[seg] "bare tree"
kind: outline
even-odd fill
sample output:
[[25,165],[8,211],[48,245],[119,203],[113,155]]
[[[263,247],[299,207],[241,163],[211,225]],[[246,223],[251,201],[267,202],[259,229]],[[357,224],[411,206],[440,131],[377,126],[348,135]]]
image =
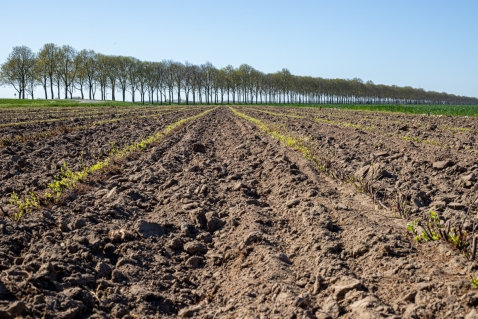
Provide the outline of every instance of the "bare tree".
[[150,66],[150,62],[139,62],[137,68],[137,74],[138,72],[137,81],[137,86],[136,84],[137,89],[140,94],[140,98],[143,105],[145,102],[145,94],[147,90],[148,86],[147,87],[148,79],[148,70]]
[[192,64],[187,61],[186,61],[184,66],[183,81],[183,90],[185,95],[186,105],[189,105],[189,96],[192,89],[193,83],[193,75],[194,69]]
[[25,91],[30,95],[33,100],[34,98],[34,92],[37,86],[41,83],[40,79],[39,74],[34,66],[33,68],[29,68],[26,74],[25,81],[25,86],[24,91]]
[[166,67],[164,63],[165,62],[158,62],[153,65],[154,73],[154,77],[156,85],[157,100],[159,99],[161,105],[163,102],[163,95],[166,101],[166,98]]
[[170,60],[165,60],[163,62],[165,66],[165,82],[169,92],[168,91],[169,95],[168,98],[169,104],[171,104],[173,100],[173,92],[175,83],[174,66],[173,67],[174,62]]
[[109,78],[108,77],[108,56],[102,54],[98,54],[97,56],[96,71],[96,82],[100,85],[101,100],[106,100],[107,96],[107,90]]
[[[150,62],[147,67],[146,72],[146,78],[147,76],[146,82],[148,94],[148,99],[150,103],[154,104],[154,94],[157,89],[157,67],[159,63],[157,62]],[[159,101],[158,97],[158,93],[156,92],[158,102]]]
[[13,51],[9,55],[5,63],[1,65],[0,83],[13,86],[18,93],[20,98],[25,98],[25,93],[27,84],[35,74],[34,70],[35,66],[36,56],[34,52],[29,48],[25,46],[18,46],[13,48]]
[[52,43],[47,43],[39,50],[38,57],[38,65],[41,75],[43,83],[45,90],[45,97],[47,100],[46,79],[47,77],[49,81],[50,87],[51,98],[54,99],[54,92],[53,88],[54,82],[54,77],[56,73],[56,70],[58,66],[58,57],[59,47]]
[[212,88],[214,75],[216,68],[209,62],[204,63],[206,64],[201,65],[201,69],[203,77],[203,88],[206,98],[206,103],[210,105],[212,93]]
[[197,94],[199,102],[200,103],[202,103],[201,97],[202,81],[203,77],[202,76],[202,69],[198,66],[195,65],[191,67],[192,78],[191,87],[193,99],[193,104],[196,104],[196,94]]
[[115,93],[117,81],[119,74],[118,75],[119,63],[119,57],[115,56],[106,56],[105,64],[106,70],[106,75],[109,81],[109,86],[111,89],[111,100],[115,102]]
[[98,55],[92,50],[84,50],[80,53],[82,57],[82,63],[81,67],[82,71],[86,77],[86,83],[85,83],[88,88],[88,96],[90,100],[95,98],[96,88],[96,79],[97,73]]
[[178,62],[174,62],[170,64],[169,68],[170,76],[172,77],[172,81],[173,85],[175,85],[177,92],[177,100],[178,106],[181,102],[181,92],[182,86],[184,81],[185,67],[182,63]]
[[[64,95],[66,100],[68,97],[68,92],[70,87],[73,83],[76,75],[76,67],[75,62],[77,51],[72,47],[68,45],[64,45],[59,49],[58,54],[58,74],[63,82],[64,88]],[[70,91],[70,98],[72,98],[72,91]]]
[[132,97],[132,102],[135,102],[135,93],[137,89],[137,83],[139,75],[140,67],[141,62],[137,59],[132,57],[130,63],[129,62],[127,66],[128,66],[127,70],[128,76],[129,92],[131,93]]
[[124,103],[125,101],[125,97],[127,89],[129,84],[128,80],[129,78],[129,72],[128,74],[130,62],[131,64],[133,60],[131,57],[127,57],[120,56],[119,55],[117,63],[118,81],[118,85],[122,93],[122,99]]
[[[78,54],[75,59],[75,65],[77,69],[75,81],[75,89],[79,90],[81,94],[81,98],[84,99],[84,92],[83,90],[85,86],[89,87],[89,65],[90,61],[91,51],[85,50],[81,50]],[[91,91],[90,93],[90,100],[91,98]]]
[[227,93],[227,95],[228,105],[230,102],[230,93],[232,89],[233,85],[233,79],[234,67],[230,65],[229,65],[222,69],[224,78],[224,89]]

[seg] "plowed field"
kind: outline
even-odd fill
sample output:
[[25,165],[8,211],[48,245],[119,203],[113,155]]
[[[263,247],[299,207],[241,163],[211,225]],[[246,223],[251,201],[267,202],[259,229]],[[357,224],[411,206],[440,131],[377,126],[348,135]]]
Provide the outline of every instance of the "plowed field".
[[170,317],[226,318],[478,318],[478,291],[473,284],[478,268],[475,262],[478,164],[477,119],[319,109],[217,107],[76,109],[64,110],[1,111],[0,130],[0,278],[0,318],[147,318]]

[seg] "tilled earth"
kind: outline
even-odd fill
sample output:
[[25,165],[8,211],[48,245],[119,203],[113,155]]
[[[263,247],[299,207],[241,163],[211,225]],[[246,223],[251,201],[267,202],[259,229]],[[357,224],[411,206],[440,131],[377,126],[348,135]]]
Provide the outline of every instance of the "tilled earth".
[[[438,145],[413,141],[404,139],[403,126],[396,127],[389,114],[379,114],[374,117],[382,117],[383,124],[378,128],[371,130],[342,126],[350,121],[363,122],[367,120],[359,120],[356,112],[349,114],[342,112],[338,114],[347,120],[335,124],[319,122],[323,116],[322,111],[308,112],[302,110],[303,118],[273,115],[253,109],[242,110],[259,119],[274,125],[282,125],[297,136],[307,139],[319,156],[330,158],[332,167],[339,170],[346,176],[351,176],[357,179],[372,175],[372,170],[375,170],[375,187],[390,196],[396,191],[408,194],[411,213],[427,212],[430,208],[442,212],[449,219],[471,211],[469,206],[477,206],[478,186],[477,182],[478,168],[477,152],[478,146],[475,141],[478,124],[476,119],[464,118],[457,118],[454,125],[450,117],[438,117],[397,115],[397,119],[401,117],[403,122],[408,123],[405,127],[407,132],[411,131],[411,136],[427,136],[435,133],[435,140],[449,141],[466,140],[468,149],[464,150],[462,142],[456,142],[457,147],[450,147],[446,144]],[[424,128],[432,125],[442,129],[430,131]],[[449,128],[469,128],[469,131],[454,131]],[[331,110],[324,110],[326,115]],[[397,131],[401,133],[389,134]]]
[[[407,220],[396,218],[386,210],[377,210],[371,199],[348,184],[341,183],[316,170],[313,164],[260,131],[257,126],[233,114],[228,108],[221,107],[171,133],[161,142],[123,161],[116,170],[94,176],[81,192],[58,205],[35,211],[18,224],[5,217],[0,222],[0,318],[146,318],[169,317],[230,318],[478,318],[478,291],[472,286],[470,276],[478,277],[477,266],[443,241],[418,244],[406,230]],[[289,118],[286,124],[305,134],[314,134],[349,152],[357,150],[359,162],[339,157],[347,170],[360,169],[363,153],[369,152],[366,136],[349,129],[360,137],[355,145],[349,145],[345,132],[330,130],[328,125]],[[457,161],[470,161],[462,166],[469,173],[476,170],[471,158],[464,155],[436,170],[438,180],[444,170],[451,172]],[[451,185],[451,192],[472,197],[473,185]],[[274,122],[277,117],[246,109],[251,116]],[[168,123],[201,111],[182,113],[169,119]],[[391,171],[380,183],[391,184],[396,171]],[[167,124],[163,123],[147,123],[153,131],[160,130]],[[411,213],[419,213],[431,204],[422,202]],[[430,169],[422,163],[422,170],[416,170],[417,180]],[[458,206],[451,207],[446,199],[443,209],[451,214]],[[388,158],[383,153],[372,158]],[[120,129],[111,136],[122,136]],[[423,185],[435,185],[433,180]],[[410,151],[407,144],[402,152]],[[408,184],[415,188],[417,181]]]
[[[31,191],[42,190],[54,175],[58,174],[59,170],[66,167],[75,170],[80,170],[83,166],[92,164],[108,156],[112,151],[119,149],[155,132],[181,118],[199,113],[200,109],[190,109],[171,112],[154,113],[151,117],[131,119],[125,121],[106,123],[101,125],[87,126],[83,129],[56,135],[49,138],[38,138],[22,143],[16,143],[0,150],[0,182],[0,197],[4,197],[0,201],[5,201],[5,196],[13,192],[20,194],[26,194]],[[24,128],[30,132],[34,128]]]
[[297,109],[291,108],[276,108],[264,107],[254,109],[262,111],[271,111],[284,115],[301,116],[310,119],[316,119],[319,123],[323,123],[335,126],[348,127],[390,138],[397,138],[402,141],[407,140],[414,143],[435,146],[439,148],[454,149],[466,153],[475,153],[478,149],[477,137],[478,129],[478,123],[475,117],[455,117],[439,115],[413,115],[397,113],[382,112],[356,111],[333,109],[301,108]]

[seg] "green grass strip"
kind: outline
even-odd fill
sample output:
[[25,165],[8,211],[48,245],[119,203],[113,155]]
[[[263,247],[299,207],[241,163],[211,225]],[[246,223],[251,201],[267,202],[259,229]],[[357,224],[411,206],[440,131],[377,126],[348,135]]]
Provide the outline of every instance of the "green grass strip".
[[231,111],[236,115],[244,119],[257,125],[259,129],[268,135],[279,141],[286,146],[292,149],[301,153],[306,159],[310,160],[316,164],[320,171],[326,171],[326,165],[324,159],[321,157],[313,154],[310,147],[309,148],[306,139],[298,138],[290,135],[286,135],[274,129],[265,123],[255,118],[240,112],[234,108],[230,107]]
[[414,114],[422,114],[456,116],[469,116],[478,117],[478,105],[429,105],[425,104],[421,105],[401,104],[268,104],[262,106],[276,106],[286,108],[314,108],[318,109],[325,108],[333,109],[354,110],[360,111],[383,112]]
[[346,122],[334,121],[326,119],[320,118],[316,118],[314,119],[316,122],[323,123],[338,126],[349,128],[353,128],[362,130],[366,130],[371,131],[375,130],[375,127],[373,126],[365,126],[363,125]]
[[[314,119],[316,122],[323,123],[345,127],[371,131],[375,129],[375,127],[371,126],[365,126],[358,124],[343,122],[327,120],[327,119],[316,118]],[[253,108],[250,108],[254,111],[276,116],[291,118],[295,118],[299,119],[308,118],[305,116],[303,116],[291,114],[277,113]]]
[[[92,101],[61,99],[50,100],[40,99],[31,100],[25,99],[0,99],[0,108],[27,108],[36,107],[40,108],[47,107],[103,107],[107,106],[120,107],[128,107],[135,106],[139,107],[152,106],[160,106],[160,104],[152,104],[147,102],[143,103],[139,102],[106,101],[96,100]],[[171,105],[165,104],[161,104],[165,106],[169,106]]]
[[277,113],[263,110],[257,109],[253,107],[249,107],[250,109],[254,111],[263,113],[271,115],[283,117],[294,118],[301,119],[306,117],[304,116],[302,116],[290,114]]

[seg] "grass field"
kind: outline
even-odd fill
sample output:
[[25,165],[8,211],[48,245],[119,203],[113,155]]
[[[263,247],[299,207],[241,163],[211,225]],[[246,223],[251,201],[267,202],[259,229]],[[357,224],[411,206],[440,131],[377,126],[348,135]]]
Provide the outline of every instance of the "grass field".
[[[356,110],[393,112],[415,114],[428,114],[454,116],[471,116],[478,117],[478,105],[404,105],[384,104],[380,105],[362,104],[262,104],[270,106],[293,107],[330,108]],[[0,99],[0,108],[38,107],[85,107],[92,106],[96,107],[103,106],[129,106],[152,105],[149,103],[143,104],[139,102],[102,101],[86,102],[75,100],[49,100],[39,99],[35,100],[7,99]],[[236,103],[233,105],[245,105]],[[185,103],[180,104],[185,106]],[[176,103],[171,105],[178,105]]]
[[428,114],[454,116],[478,116],[478,105],[392,105],[382,104],[384,105],[358,104],[271,104],[271,106],[292,107],[302,107],[325,108],[330,108],[354,110],[375,111],[415,114]]
[[86,101],[86,102],[75,100],[51,100],[37,99],[33,100],[21,99],[0,99],[0,108],[9,108],[32,107],[87,107],[91,106],[95,107],[104,106],[119,106],[152,105],[148,103],[143,104],[139,102],[131,103],[133,102],[109,101],[100,101],[100,100],[92,102]]
[[325,107],[345,109],[358,110],[379,111],[398,112],[402,113],[419,114],[427,114],[455,116],[478,116],[478,105],[326,105]]

